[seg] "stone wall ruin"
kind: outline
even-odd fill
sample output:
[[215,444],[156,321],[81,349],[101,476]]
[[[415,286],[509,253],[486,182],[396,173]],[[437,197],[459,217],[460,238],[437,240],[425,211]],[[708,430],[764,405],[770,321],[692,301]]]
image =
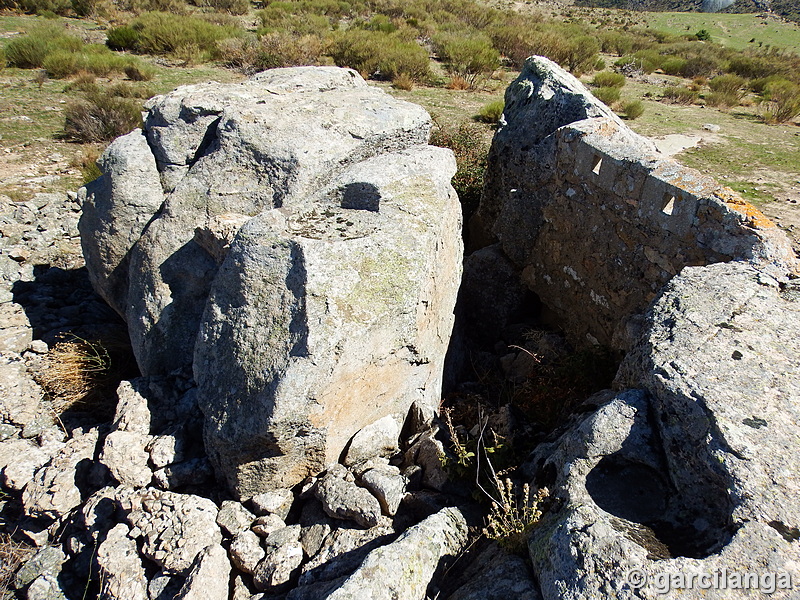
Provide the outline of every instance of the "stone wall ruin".
[[698,172],[660,155],[650,141],[632,132],[617,115],[588,93],[576,79],[546,59],[533,56],[507,91],[505,112],[490,152],[484,196],[469,228],[473,249],[496,243],[520,275],[520,281],[556,314],[557,321],[574,339],[626,350],[636,337],[634,322],[668,281],[685,267],[732,261],[747,261],[781,278],[797,268],[790,244],[771,222],[730,190]]

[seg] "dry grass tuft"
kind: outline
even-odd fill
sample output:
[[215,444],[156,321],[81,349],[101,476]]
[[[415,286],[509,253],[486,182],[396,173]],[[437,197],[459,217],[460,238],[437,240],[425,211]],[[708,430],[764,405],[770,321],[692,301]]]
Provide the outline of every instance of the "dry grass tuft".
[[471,84],[464,77],[458,76],[453,76],[446,86],[447,89],[454,90],[468,90],[472,88]]
[[20,542],[16,542],[8,534],[0,533],[0,597],[5,597],[6,593],[11,589],[11,585],[17,571],[30,557],[35,551],[35,549]]
[[74,407],[92,406],[101,389],[108,381],[111,369],[111,361],[107,350],[98,342],[88,341],[75,336],[54,345],[45,356],[43,367],[37,375],[38,383],[45,389],[52,399],[54,409],[60,413]]

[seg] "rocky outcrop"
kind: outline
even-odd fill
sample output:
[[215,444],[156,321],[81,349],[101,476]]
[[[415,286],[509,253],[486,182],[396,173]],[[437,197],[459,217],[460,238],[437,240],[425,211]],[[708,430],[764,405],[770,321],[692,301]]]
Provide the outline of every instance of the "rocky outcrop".
[[[249,497],[268,489],[293,486],[337,459],[353,434],[388,415],[401,420],[415,400],[432,408],[439,403],[443,361],[453,321],[452,313],[461,270],[460,209],[449,182],[456,166],[449,151],[427,146],[431,122],[425,111],[368,86],[354,71],[331,68],[296,68],[265,72],[240,85],[207,84],[184,87],[150,101],[143,128],[113,142],[101,161],[105,176],[81,191],[85,207],[81,227],[87,264],[95,287],[126,318],[138,363],[145,374],[160,374],[193,363],[209,454],[217,473],[239,497]],[[118,475],[136,485],[147,473]]]
[[[796,430],[800,373],[797,365],[800,294],[745,263],[734,263],[684,269],[666,288],[647,315],[646,334],[628,355],[619,373],[617,385],[637,388],[590,400],[601,407],[552,444],[538,447],[533,463],[537,479],[554,490],[561,507],[551,512],[530,539],[530,555],[545,598],[591,599],[599,591],[608,598],[726,598],[747,573],[762,578],[752,589],[766,589],[773,572],[776,598],[794,598],[797,592],[785,586],[786,577],[798,579],[800,507],[797,502],[796,453],[800,440]],[[724,583],[703,587],[685,582],[704,573],[724,577]]]
[[[637,316],[644,311],[662,287],[684,267],[739,260],[752,263],[781,279],[797,268],[789,241],[772,223],[733,192],[705,176],[658,154],[652,142],[634,133],[574,78],[546,58],[530,57],[518,79],[508,87],[502,122],[493,140],[483,198],[469,229],[473,247],[495,244],[514,265],[520,281],[552,311],[559,326],[580,343],[597,343],[625,350],[635,341]],[[472,269],[482,270],[482,255],[476,255],[474,269],[470,259],[466,260],[467,280]]]
[[[546,59],[532,57],[507,92],[504,117],[491,149],[489,179],[471,233],[473,244],[484,247],[466,259],[465,315],[479,315],[495,306],[493,326],[500,330],[526,301],[525,289],[534,293],[575,341],[610,346],[627,351],[612,390],[593,395],[554,440],[538,445],[526,467],[530,480],[551,492],[549,511],[530,536],[529,553],[543,599],[636,598],[729,598],[732,590],[759,589],[782,599],[797,596],[790,583],[800,577],[796,459],[800,438],[796,431],[800,377],[796,363],[800,299],[796,282],[797,262],[786,237],[771,223],[727,188],[656,153],[650,142],[633,133],[574,79]],[[506,293],[483,289],[480,282],[489,265],[497,265],[492,280],[506,280]],[[516,359],[503,366],[511,377],[522,368]],[[488,330],[475,337],[485,344]]]

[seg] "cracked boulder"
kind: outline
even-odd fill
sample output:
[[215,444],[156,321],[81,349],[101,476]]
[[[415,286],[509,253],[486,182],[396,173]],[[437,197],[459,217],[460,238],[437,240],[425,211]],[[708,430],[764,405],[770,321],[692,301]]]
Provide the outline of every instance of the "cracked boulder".
[[[550,487],[554,500],[553,508],[534,531],[528,548],[544,599],[635,598],[728,598],[736,580],[727,578],[728,587],[665,590],[665,579],[708,573],[788,575],[798,581],[800,560],[797,467],[800,372],[795,358],[800,350],[800,286],[780,283],[770,275],[742,262],[687,268],[666,287],[647,314],[644,334],[622,363],[616,384],[635,389],[600,394],[589,402],[600,407],[556,441],[539,447],[532,462],[536,483]],[[773,598],[795,598],[796,592],[777,583]],[[626,575],[635,569],[639,579]]]
[[443,361],[453,323],[453,311],[461,270],[460,205],[450,182],[456,164],[450,151],[427,145],[432,120],[421,107],[396,99],[364,82],[354,71],[329,67],[301,67],[267,71],[241,84],[210,83],[186,86],[149,101],[143,128],[116,140],[99,161],[105,175],[82,190],[85,208],[81,224],[83,246],[94,287],[126,318],[136,359],[144,375],[159,375],[192,364],[205,421],[206,446],[217,474],[239,498],[294,485],[338,459],[353,435],[387,415],[405,415],[413,401],[435,408],[440,397]]

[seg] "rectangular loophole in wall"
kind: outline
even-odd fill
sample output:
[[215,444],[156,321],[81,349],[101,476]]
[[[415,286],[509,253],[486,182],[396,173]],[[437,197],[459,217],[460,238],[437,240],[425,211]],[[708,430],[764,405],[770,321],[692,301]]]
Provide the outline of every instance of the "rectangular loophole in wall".
[[666,215],[672,216],[675,208],[676,197],[668,192],[664,194],[661,212]]
[[592,160],[592,169],[591,169],[594,174],[599,175],[602,163],[602,159],[599,155],[595,155]]

